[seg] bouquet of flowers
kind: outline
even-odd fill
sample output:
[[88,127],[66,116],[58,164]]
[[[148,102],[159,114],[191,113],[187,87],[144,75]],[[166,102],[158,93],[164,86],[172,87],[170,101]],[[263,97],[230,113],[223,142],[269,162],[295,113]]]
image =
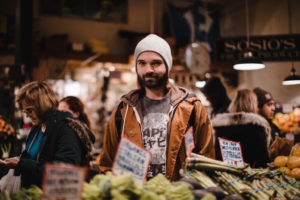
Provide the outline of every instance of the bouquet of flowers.
[[6,122],[3,118],[0,117],[0,148],[1,150],[0,155],[2,159],[8,158],[10,154],[12,148],[12,144],[14,140],[15,134],[15,132],[12,126]]

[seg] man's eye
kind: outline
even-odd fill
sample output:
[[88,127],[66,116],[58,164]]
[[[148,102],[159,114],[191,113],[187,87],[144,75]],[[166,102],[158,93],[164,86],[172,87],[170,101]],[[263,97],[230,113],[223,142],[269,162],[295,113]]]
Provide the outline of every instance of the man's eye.
[[151,65],[161,65],[163,63],[160,61],[155,61],[151,62]]
[[143,61],[138,61],[138,64],[141,65],[145,65],[145,62]]

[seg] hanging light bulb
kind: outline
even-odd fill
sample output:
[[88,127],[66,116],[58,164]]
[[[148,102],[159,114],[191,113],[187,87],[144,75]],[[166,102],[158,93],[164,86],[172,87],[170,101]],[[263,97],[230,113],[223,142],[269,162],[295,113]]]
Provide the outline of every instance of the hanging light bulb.
[[296,75],[296,71],[293,65],[289,76],[286,77],[282,83],[284,85],[293,85],[300,84],[300,76],[298,75]]
[[262,69],[266,66],[265,65],[254,57],[252,51],[249,50],[245,52],[243,56],[243,60],[240,62],[234,65],[233,68],[236,70],[255,70]]
[[256,58],[254,57],[253,53],[250,49],[249,47],[250,41],[249,21],[248,4],[248,0],[245,0],[246,25],[247,41],[246,45],[247,45],[246,51],[244,52],[242,57],[238,64],[234,64],[233,68],[236,70],[255,70],[262,69],[266,66],[263,63]]

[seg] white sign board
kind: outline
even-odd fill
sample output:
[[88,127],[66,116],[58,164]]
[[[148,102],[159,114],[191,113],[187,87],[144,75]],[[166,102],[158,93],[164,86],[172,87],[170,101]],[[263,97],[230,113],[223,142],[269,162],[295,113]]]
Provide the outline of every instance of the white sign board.
[[46,164],[44,175],[42,200],[80,200],[82,192],[84,180],[86,172],[86,168],[62,164]]
[[114,162],[112,169],[113,174],[116,175],[121,175],[127,172],[129,172],[133,174],[133,179],[142,183],[144,182],[146,177],[149,166],[151,159],[151,153],[145,149],[141,147],[140,147],[125,137],[123,136],[121,140],[115,157]]
[[239,142],[232,141],[221,138],[218,138],[220,146],[221,153],[222,155],[223,161],[228,163],[229,164],[236,165],[240,167],[244,167],[244,160],[242,154],[241,147]]
[[193,133],[193,127],[190,127],[187,132],[186,132],[184,136],[185,138],[185,145],[186,153],[187,157],[188,157],[194,148],[195,147]]

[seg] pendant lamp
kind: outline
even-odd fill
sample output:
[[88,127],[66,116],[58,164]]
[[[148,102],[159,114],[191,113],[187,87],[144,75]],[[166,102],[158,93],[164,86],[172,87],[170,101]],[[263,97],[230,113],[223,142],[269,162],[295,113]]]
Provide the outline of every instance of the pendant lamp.
[[[289,76],[286,77],[282,82],[283,85],[295,85],[300,84],[300,76],[296,74],[296,71],[294,67],[294,62],[292,59],[292,68]],[[290,35],[292,33],[292,29],[291,24],[292,26],[291,17],[291,13],[290,0],[287,0],[288,12],[289,28]]]
[[295,69],[293,65],[289,76],[286,77],[282,83],[284,85],[295,85],[300,84],[300,76],[296,74],[296,70]]
[[263,63],[256,58],[255,57],[249,47],[250,41],[249,21],[248,2],[248,0],[245,0],[245,6],[246,24],[246,28],[247,40],[246,44],[247,46],[246,50],[243,54],[243,58],[238,62],[240,63],[234,64],[233,68],[236,70],[256,70],[264,68],[265,66]]

